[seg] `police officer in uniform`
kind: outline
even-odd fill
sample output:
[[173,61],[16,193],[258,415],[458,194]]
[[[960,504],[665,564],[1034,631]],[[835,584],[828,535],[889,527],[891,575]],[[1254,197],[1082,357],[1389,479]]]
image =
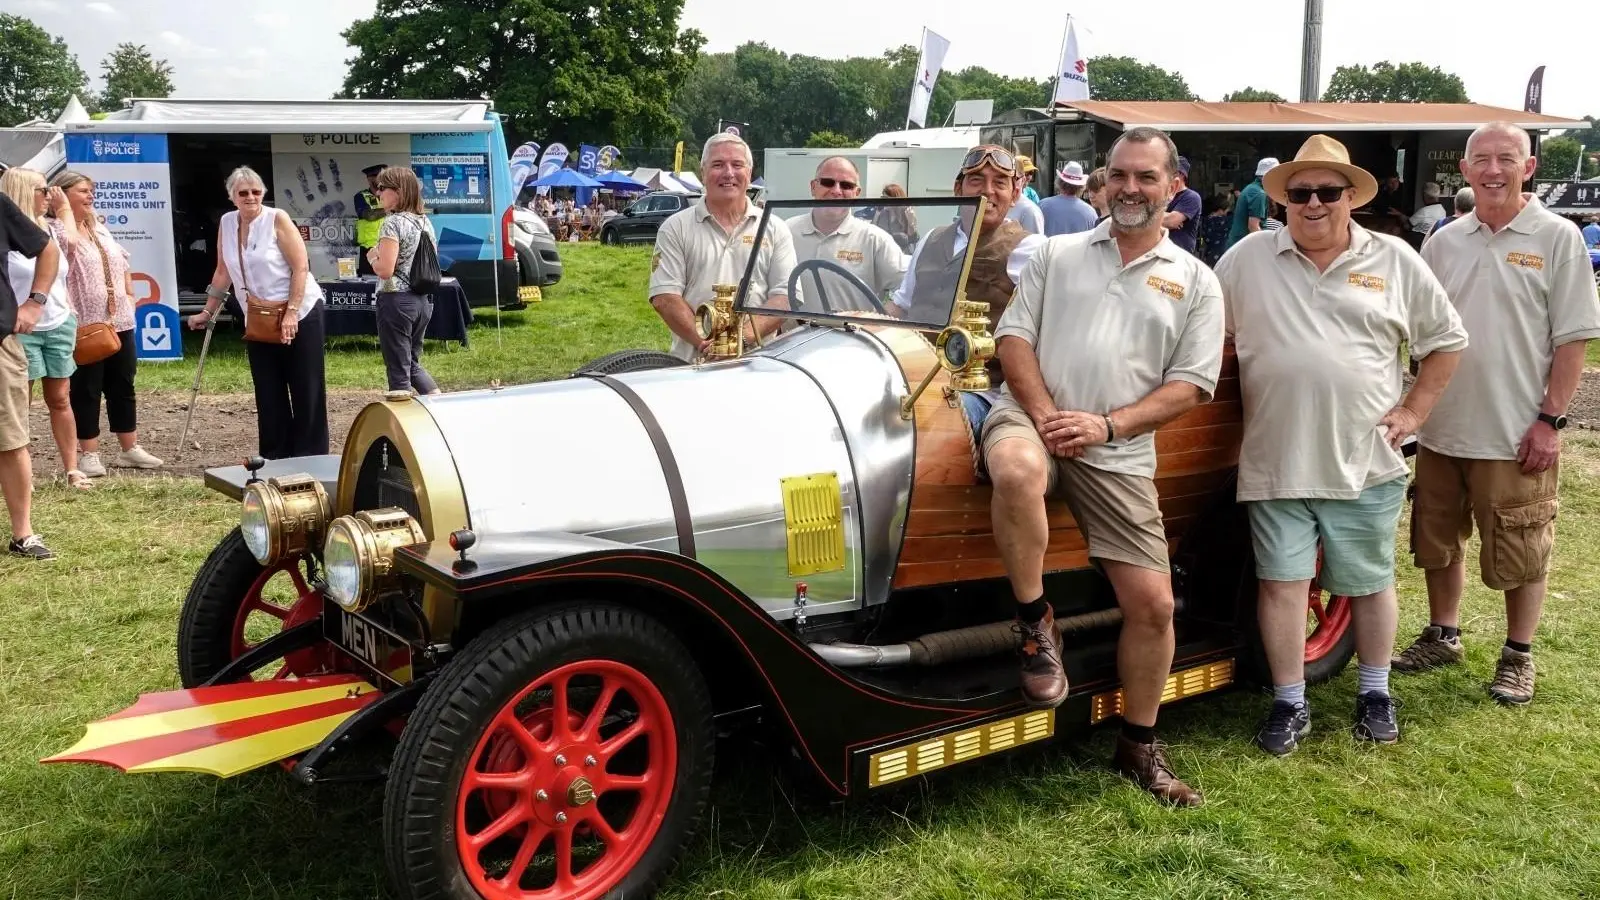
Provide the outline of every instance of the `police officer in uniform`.
[[383,163],[367,167],[362,170],[367,179],[367,187],[355,196],[356,219],[355,234],[360,250],[358,254],[358,274],[375,276],[368,254],[377,244],[382,221],[386,214],[377,195],[377,176],[387,167]]

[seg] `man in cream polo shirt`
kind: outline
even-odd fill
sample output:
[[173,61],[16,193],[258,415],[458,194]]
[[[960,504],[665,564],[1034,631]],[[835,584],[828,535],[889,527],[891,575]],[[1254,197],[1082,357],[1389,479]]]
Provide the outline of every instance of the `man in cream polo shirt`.
[[[690,362],[710,343],[698,334],[695,312],[699,305],[713,299],[715,284],[737,284],[741,281],[752,252],[758,253],[745,305],[762,305],[757,298],[764,298],[768,308],[788,309],[787,284],[796,259],[789,229],[770,225],[758,251],[754,243],[762,212],[747,199],[753,159],[749,146],[737,135],[719,132],[705,143],[700,176],[705,187],[705,198],[663,222],[657,236],[649,287],[649,300],[673,335],[671,354]],[[783,318],[762,316],[753,319],[763,336],[778,330]]]
[[1016,601],[1023,640],[1022,694],[1033,707],[1059,705],[1069,690],[1042,578],[1049,535],[1045,499],[1060,490],[1086,542],[1089,556],[1109,578],[1124,616],[1117,660],[1126,705],[1114,766],[1157,798],[1182,806],[1198,806],[1202,795],[1172,774],[1153,730],[1174,653],[1173,600],[1166,538],[1154,482],[1156,455],[1152,432],[1210,397],[1219,374],[1224,344],[1222,299],[1216,278],[1201,262],[1172,243],[1160,222],[1173,192],[1179,154],[1168,135],[1156,129],[1134,128],[1121,135],[1108,153],[1107,189],[1112,217],[1091,231],[1049,238],[1023,268],[1016,292],[995,330],[1006,383],[982,430],[982,448],[993,487],[992,526]]
[[[788,220],[796,262],[819,258],[838,265],[859,278],[886,304],[888,294],[900,286],[907,270],[908,256],[884,230],[851,214],[852,208],[841,206],[815,209]],[[861,188],[858,174],[850,159],[835,156],[821,162],[810,185],[812,198],[821,201],[849,201],[859,197]],[[856,291],[835,289],[827,293],[831,302],[846,303],[849,309],[875,311]],[[825,288],[838,277],[823,274],[820,279]],[[803,276],[804,281],[811,282],[811,276]]]
[[[1286,208],[1286,228],[1246,235],[1217,264],[1240,369],[1245,429],[1239,458],[1237,499],[1247,505],[1258,577],[1258,622],[1274,686],[1274,703],[1255,741],[1263,750],[1279,756],[1291,753],[1310,730],[1304,671],[1308,587],[1314,576],[1330,594],[1350,596],[1360,665],[1354,732],[1359,739],[1391,744],[1400,735],[1387,677],[1399,612],[1394,585],[1394,538],[1409,471],[1400,446],[1425,420],[1456,366],[1468,337],[1440,284],[1405,241],[1367,231],[1351,221],[1351,210],[1370,201],[1378,190],[1374,176],[1350,163],[1345,146],[1321,134],[1307,140],[1293,161],[1274,167],[1262,179],[1265,193]],[[1401,347],[1422,361],[1414,389],[1402,398]]]
[[1475,193],[1476,208],[1426,242],[1421,255],[1443,283],[1473,338],[1458,372],[1419,435],[1412,536],[1415,565],[1426,570],[1431,621],[1416,641],[1393,659],[1396,670],[1413,671],[1461,662],[1465,657],[1459,635],[1459,604],[1465,584],[1465,541],[1476,523],[1481,536],[1480,573],[1485,586],[1506,593],[1507,636],[1489,692],[1498,702],[1521,705],[1532,701],[1535,675],[1531,647],[1543,603],[1557,511],[1559,431],[1583,370],[1587,341],[1600,336],[1600,307],[1581,233],[1521,190],[1536,168],[1527,132],[1506,123],[1491,123],[1472,133],[1459,167]]

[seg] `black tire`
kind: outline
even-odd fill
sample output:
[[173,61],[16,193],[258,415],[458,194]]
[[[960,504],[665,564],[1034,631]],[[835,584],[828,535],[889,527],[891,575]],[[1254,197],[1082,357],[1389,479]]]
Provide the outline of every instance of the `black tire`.
[[186,689],[198,686],[218,672],[233,659],[232,644],[234,627],[239,609],[251,587],[263,570],[244,544],[240,530],[236,525],[214,548],[192,582],[181,611],[177,644],[177,658],[181,682]]
[[601,243],[614,246],[620,244],[620,239],[616,228],[603,228],[601,234]]
[[606,898],[648,897],[671,870],[698,825],[709,797],[714,753],[711,704],[704,680],[688,651],[662,624],[636,610],[598,602],[578,602],[526,613],[501,622],[472,641],[439,675],[409,720],[396,751],[385,794],[383,835],[388,871],[401,896],[413,900],[475,900],[481,896],[468,878],[457,847],[457,809],[463,777],[495,717],[546,674],[573,663],[620,663],[642,674],[667,701],[677,752],[672,790],[660,826],[635,864],[603,893]]
[[[1244,634],[1246,649],[1243,660],[1246,678],[1259,686],[1272,686],[1272,677],[1260,631],[1257,609],[1257,581],[1250,577],[1245,584],[1246,595],[1240,598],[1240,624]],[[1315,658],[1304,662],[1304,676],[1308,685],[1320,684],[1332,680],[1345,670],[1356,655],[1356,631],[1353,622],[1345,625],[1336,642]],[[1326,607],[1337,602],[1324,591],[1319,592]],[[1312,590],[1319,590],[1317,582],[1313,579]],[[1350,604],[1348,598],[1340,598],[1344,604]],[[1253,572],[1253,558],[1250,565]]]
[[611,375],[682,366],[686,363],[672,354],[659,351],[631,349],[618,351],[593,360],[582,367],[577,371]]

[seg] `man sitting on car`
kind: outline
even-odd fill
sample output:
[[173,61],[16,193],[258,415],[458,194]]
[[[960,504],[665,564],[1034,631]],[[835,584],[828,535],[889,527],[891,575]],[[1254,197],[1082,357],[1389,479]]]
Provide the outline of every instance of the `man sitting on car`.
[[[746,305],[788,309],[788,281],[795,262],[793,242],[788,228],[770,228],[758,249],[754,243],[762,212],[747,198],[754,158],[748,144],[737,135],[721,131],[703,145],[701,177],[706,192],[700,201],[668,218],[658,230],[649,288],[649,301],[673,333],[671,353],[689,363],[710,344],[697,331],[695,309],[714,298],[714,284],[740,284],[752,252],[757,252],[757,262],[752,275]],[[762,336],[776,331],[784,319],[763,316],[753,318]]]
[[1126,701],[1113,764],[1121,773],[1161,800],[1188,807],[1200,804],[1201,794],[1175,777],[1154,737],[1155,721],[1174,655],[1174,603],[1166,537],[1153,478],[1157,466],[1153,432],[1210,397],[1219,376],[1224,346],[1222,292],[1210,268],[1172,242],[1162,224],[1179,166],[1176,147],[1163,131],[1140,127],[1122,134],[1108,153],[1106,192],[1112,216],[1090,232],[1051,237],[1024,267],[1015,296],[994,330],[1007,382],[982,431],[982,446],[993,488],[991,516],[993,531],[1017,605],[1022,640],[1022,698],[1033,707],[1055,707],[1067,697],[1068,683],[1051,606],[1044,592],[1044,558],[1051,537],[1045,499],[1059,491],[1065,498],[1092,560],[1110,580],[1124,616],[1116,661]]
[[[874,224],[856,217],[849,206],[841,205],[815,209],[787,221],[793,239],[796,262],[820,258],[843,268],[859,278],[881,299],[900,286],[907,270],[908,258],[888,233]],[[859,198],[861,187],[859,175],[853,163],[845,157],[835,156],[822,161],[810,183],[813,200],[838,202]],[[865,300],[849,289],[834,289],[828,293],[829,300],[853,310],[875,310]],[[819,280],[825,285],[839,277],[819,273]],[[808,306],[813,313],[825,311]]]
[[[1044,236],[1031,233],[1006,217],[1021,191],[1016,156],[995,144],[975,146],[964,158],[953,187],[957,197],[983,197],[987,200],[984,216],[977,229],[978,245],[966,285],[966,299],[989,303],[989,321],[998,321],[1008,305],[1026,262],[1045,241]],[[903,283],[894,296],[889,311],[911,321],[946,324],[967,253],[969,224],[959,221],[929,231],[918,244],[911,257]],[[963,392],[959,395],[976,434],[998,395],[1004,376],[998,358],[988,362],[992,389],[986,393]]]

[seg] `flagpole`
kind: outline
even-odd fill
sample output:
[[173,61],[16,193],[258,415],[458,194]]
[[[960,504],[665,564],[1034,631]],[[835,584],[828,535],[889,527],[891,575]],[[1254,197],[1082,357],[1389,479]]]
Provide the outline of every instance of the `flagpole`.
[[[927,27],[923,26],[918,48],[918,63],[922,63],[922,55],[926,47],[926,41]],[[913,83],[912,100],[914,100],[914,96],[919,80],[919,71],[914,70],[913,77]],[[904,130],[909,131],[911,126],[910,113],[910,103],[908,100],[908,107]]]
[[1072,17],[1069,13],[1063,31],[1063,36],[1057,56],[1058,63],[1055,81],[1047,108],[1053,109],[1056,97],[1059,93],[1059,87],[1062,76],[1061,65],[1064,56],[1068,33],[1070,30]]

